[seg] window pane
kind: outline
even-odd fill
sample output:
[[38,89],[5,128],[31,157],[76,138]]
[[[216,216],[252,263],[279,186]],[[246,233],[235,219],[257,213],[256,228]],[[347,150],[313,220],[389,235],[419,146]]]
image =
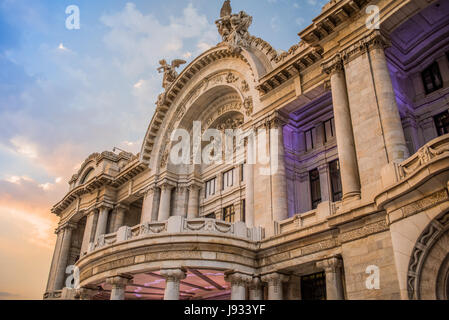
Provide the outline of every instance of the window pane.
[[226,222],[233,223],[235,220],[235,215],[234,204],[223,209],[223,220]]
[[325,133],[325,142],[327,142],[331,140],[334,136],[334,119],[332,118],[330,119],[324,123]]
[[310,275],[301,277],[301,296],[302,300],[326,300],[326,290],[325,273],[323,272]]
[[341,201],[342,197],[342,189],[340,171],[339,160],[334,160],[336,161],[332,161],[329,165],[330,176],[332,192],[332,198],[333,202]]
[[316,169],[313,170],[309,172],[310,183],[311,197],[312,205],[312,209],[315,209],[321,201],[321,193],[320,186],[319,171]]
[[449,133],[449,112],[447,111],[446,111],[434,117],[435,124],[437,131],[438,136],[444,135]]
[[438,63],[434,62],[432,65],[425,69],[422,73],[422,78],[426,93],[427,94],[429,94],[443,87],[442,79]]

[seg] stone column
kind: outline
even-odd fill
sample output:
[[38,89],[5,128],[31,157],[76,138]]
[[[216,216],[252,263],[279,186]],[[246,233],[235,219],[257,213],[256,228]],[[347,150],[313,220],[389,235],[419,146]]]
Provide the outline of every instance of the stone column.
[[249,286],[249,299],[252,300],[264,300],[263,284],[260,278],[261,277],[254,277],[250,283]]
[[[286,176],[284,152],[283,125],[286,121],[278,114],[274,114],[270,122],[270,151],[272,183],[273,217],[275,221],[281,221],[288,218],[288,206],[287,189]],[[277,130],[277,136],[271,136],[276,132]],[[277,129],[276,131],[271,130],[273,129]]]
[[330,74],[330,78],[332,90],[332,95],[337,146],[340,164],[343,195],[343,200],[352,199],[360,199],[360,182],[355,147],[351,116],[349,106],[349,102],[342,59],[338,56],[331,61],[323,65],[323,68],[326,73]]
[[187,214],[188,219],[192,219],[200,217],[199,216],[199,192],[200,188],[197,184],[193,184],[189,186],[189,190],[188,211],[188,216]]
[[161,185],[161,197],[159,210],[158,221],[166,221],[170,217],[171,203],[171,192],[174,188],[173,184],[165,183]]
[[301,279],[300,277],[295,275],[291,275],[289,281],[288,280],[287,296],[284,298],[287,300],[301,300]]
[[231,300],[246,300],[246,285],[252,281],[252,277],[249,276],[241,273],[235,272],[225,273],[225,281],[230,283],[231,285]]
[[329,168],[327,163],[320,165],[318,168],[320,178],[320,182],[321,200],[323,202],[327,201],[331,201],[330,190],[331,190],[329,180]]
[[166,280],[166,284],[164,296],[164,300],[180,300],[180,281],[186,278],[186,271],[180,268],[178,269],[164,269],[160,271],[161,276],[163,276]]
[[54,280],[57,266],[59,257],[59,255],[62,243],[63,235],[63,230],[59,229],[58,229],[54,232],[57,234],[57,238],[54,251],[51,265],[47,284],[46,291],[47,292],[49,292],[53,290],[54,286]]
[[93,297],[99,293],[99,291],[97,288],[91,287],[83,287],[81,288],[76,290],[76,293],[75,298],[79,300],[93,300]]
[[144,222],[158,221],[159,205],[160,205],[161,189],[156,186],[150,186],[145,193],[144,198],[141,216],[141,224],[146,223]]
[[316,267],[325,271],[327,300],[344,300],[344,293],[342,279],[342,274],[341,270],[342,266],[342,260],[336,257],[333,257],[316,263]]
[[283,285],[282,287],[283,282],[289,281],[289,277],[278,273],[272,273],[270,274],[265,275],[260,279],[264,282],[268,283],[268,300],[283,300]]
[[106,233],[107,226],[109,213],[110,208],[104,206],[99,209],[99,213],[97,225],[94,242],[96,242],[98,238]]
[[247,142],[248,140],[247,147],[247,163],[243,166],[245,166],[245,177],[244,175],[245,183],[245,206],[246,224],[248,228],[252,228],[255,226],[254,219],[254,166],[256,161],[254,147],[254,136],[249,136]]
[[68,224],[61,227],[63,233],[62,238],[61,246],[58,259],[53,290],[55,291],[62,290],[65,284],[64,282],[66,277],[66,271],[69,254],[71,245],[72,235],[72,230],[76,228],[76,225],[72,224]]
[[400,162],[409,157],[409,153],[406,144],[404,134],[393,87],[389,71],[387,64],[384,49],[389,45],[380,33],[376,33],[370,43],[370,51],[372,70],[378,102],[380,116],[382,125],[389,162]]
[[187,215],[186,209],[187,196],[187,192],[188,190],[186,186],[178,186],[176,189],[175,204],[175,208],[174,215],[176,216],[180,216],[185,218]]
[[130,283],[132,279],[132,276],[128,275],[118,275],[120,276],[115,276],[107,279],[105,283],[112,285],[110,300],[125,300],[126,286],[126,285]]
[[93,236],[95,233],[94,223],[95,215],[97,210],[95,209],[89,212],[87,216],[85,228],[83,236],[83,240],[81,248],[81,256],[87,254],[89,249],[89,245],[92,241]]
[[129,206],[128,206],[121,204],[116,207],[116,214],[115,218],[113,231],[114,233],[118,231],[118,229],[124,226],[125,216],[127,211],[128,213],[129,209]]

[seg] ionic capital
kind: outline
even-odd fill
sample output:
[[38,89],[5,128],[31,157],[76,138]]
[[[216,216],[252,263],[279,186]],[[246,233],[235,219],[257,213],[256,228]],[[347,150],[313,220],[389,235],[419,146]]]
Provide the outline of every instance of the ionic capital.
[[320,269],[325,269],[323,270],[327,273],[334,273],[338,271],[336,270],[342,267],[342,262],[340,258],[336,257],[333,257],[331,258],[320,261],[316,263],[316,267]]
[[106,278],[106,283],[111,285],[115,287],[124,287],[132,281],[133,277],[133,276],[125,274],[121,275],[120,275],[108,278],[107,280]]
[[167,280],[165,281],[170,281],[177,282],[182,280],[186,278],[186,272],[184,269],[180,268],[177,268],[173,269],[161,269],[160,271],[160,275],[164,277]]

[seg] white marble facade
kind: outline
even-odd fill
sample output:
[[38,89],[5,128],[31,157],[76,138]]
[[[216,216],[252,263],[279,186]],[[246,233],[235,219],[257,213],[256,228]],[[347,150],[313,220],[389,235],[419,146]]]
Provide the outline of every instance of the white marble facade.
[[[324,7],[321,15],[308,27],[300,32],[301,41],[286,52],[278,53],[267,42],[248,33],[252,18],[246,13],[233,14],[227,0],[216,25],[223,41],[202,54],[178,73],[185,61],[161,62],[160,71],[164,73],[163,88],[139,154],[105,152],[91,154],[70,181],[68,194],[51,210],[61,219],[44,299],[230,299],[234,300],[367,299],[449,299],[449,102],[449,5],[447,1],[351,0],[332,0]],[[267,140],[253,139],[251,135],[242,140],[243,150],[232,154],[232,163],[198,164],[192,155],[189,164],[173,164],[170,153],[175,144],[169,139],[174,129],[183,129],[193,137],[210,128],[222,130],[239,129],[244,133],[261,132]],[[367,7],[373,3],[380,8],[380,29],[367,28]],[[67,269],[70,265],[80,272],[77,288],[66,287]],[[251,150],[264,151],[267,161],[251,161]],[[192,147],[204,148],[206,143],[192,141]],[[198,133],[193,121],[202,125]],[[277,152],[270,154],[274,144]]]

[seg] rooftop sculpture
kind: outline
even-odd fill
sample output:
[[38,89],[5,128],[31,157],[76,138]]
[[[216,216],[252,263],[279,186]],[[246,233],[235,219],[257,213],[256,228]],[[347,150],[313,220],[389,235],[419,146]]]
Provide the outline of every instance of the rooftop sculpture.
[[223,5],[220,15],[220,19],[216,21],[216,26],[217,24],[219,34],[221,35],[224,43],[228,46],[231,51],[235,53],[239,53],[243,48],[247,46],[247,41],[250,36],[248,30],[252,23],[252,17],[243,11],[241,11],[237,14],[232,14],[232,6],[231,8],[230,0],[226,0]]

